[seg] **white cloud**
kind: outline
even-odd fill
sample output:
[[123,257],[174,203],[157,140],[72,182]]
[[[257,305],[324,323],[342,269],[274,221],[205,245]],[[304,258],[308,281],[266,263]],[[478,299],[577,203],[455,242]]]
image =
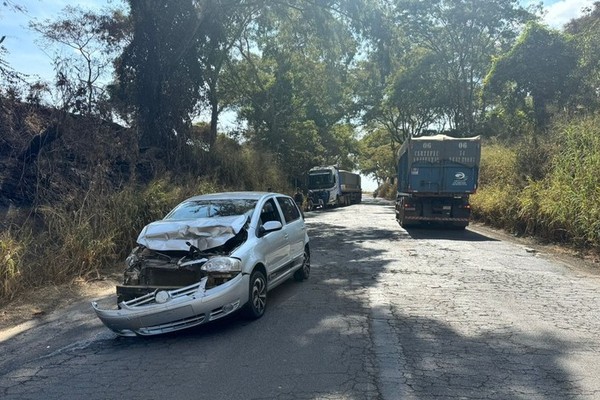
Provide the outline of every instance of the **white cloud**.
[[[596,0],[561,0],[545,6],[547,13],[544,18],[544,21],[553,28],[562,28],[564,24],[568,23],[571,19],[576,18],[582,15],[582,10],[586,7],[591,7]],[[547,0],[545,3],[549,3]]]

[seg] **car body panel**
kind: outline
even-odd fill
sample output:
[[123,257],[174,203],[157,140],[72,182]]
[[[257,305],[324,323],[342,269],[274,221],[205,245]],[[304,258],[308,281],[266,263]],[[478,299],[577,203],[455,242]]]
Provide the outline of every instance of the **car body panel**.
[[162,304],[156,302],[156,295],[149,295],[144,299],[140,298],[127,302],[121,302],[116,310],[102,309],[98,302],[93,302],[92,305],[99,319],[108,327],[120,336],[151,335],[170,332],[194,326],[223,317],[237,310],[242,305],[242,301],[248,297],[248,275],[240,274],[225,284],[208,290],[205,289],[206,278],[194,285],[168,292],[169,300]]
[[[301,213],[294,201],[288,197],[277,196],[277,201],[284,217],[285,223],[284,229],[287,234],[290,247],[290,260],[293,261],[303,256],[305,243],[306,243],[306,227]],[[295,213],[291,212],[296,209]]]
[[222,245],[240,231],[246,222],[247,217],[243,215],[220,217],[204,219],[190,220],[165,220],[157,221],[147,225],[143,229],[137,239],[137,243],[154,250],[175,250],[186,251],[190,248],[185,242],[190,242],[200,250],[204,250],[216,247]]
[[[260,211],[260,220],[255,231],[257,239],[255,246],[259,246],[254,250],[264,255],[264,264],[267,270],[268,276],[275,271],[281,268],[289,262],[290,253],[288,235],[285,229],[284,221],[278,208],[275,201],[271,198],[267,198],[264,202],[258,204]],[[272,220],[276,220],[282,223],[282,229],[264,234],[260,233],[260,228],[264,222]]]

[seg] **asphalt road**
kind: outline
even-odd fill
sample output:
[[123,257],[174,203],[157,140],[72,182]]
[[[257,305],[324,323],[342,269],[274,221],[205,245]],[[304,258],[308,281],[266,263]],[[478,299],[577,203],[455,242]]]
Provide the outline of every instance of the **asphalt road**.
[[404,231],[396,224],[391,204],[367,199],[362,205],[307,213],[312,249],[312,274],[304,283],[288,282],[270,292],[266,316],[252,323],[236,317],[170,335],[147,338],[119,338],[101,325],[87,302],[78,303],[24,326],[0,340],[0,399],[20,399],[356,399],[600,399],[600,276],[486,230],[444,231],[429,229]]

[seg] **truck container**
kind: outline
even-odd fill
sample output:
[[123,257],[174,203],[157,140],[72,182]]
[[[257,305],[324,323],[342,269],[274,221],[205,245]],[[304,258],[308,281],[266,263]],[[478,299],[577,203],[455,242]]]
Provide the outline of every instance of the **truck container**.
[[458,138],[442,135],[410,138],[404,142],[399,151],[398,164],[398,190],[395,208],[396,220],[404,227],[435,223],[454,228],[463,229],[468,225],[471,213],[469,196],[477,191],[481,148],[480,137]]
[[335,166],[322,166],[312,168],[308,174],[308,195],[309,209],[313,209],[318,207],[343,206],[360,203],[362,195],[361,183],[361,179],[360,175],[348,171],[342,170]]

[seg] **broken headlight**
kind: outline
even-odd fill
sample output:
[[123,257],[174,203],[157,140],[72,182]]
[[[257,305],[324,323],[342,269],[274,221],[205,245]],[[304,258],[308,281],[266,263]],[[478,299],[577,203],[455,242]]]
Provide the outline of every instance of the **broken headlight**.
[[226,257],[215,257],[208,260],[201,268],[207,275],[206,290],[220,285],[230,280],[241,272],[241,261],[238,259]]
[[139,254],[138,256],[139,251],[139,247],[135,247],[125,261],[126,265],[130,268],[134,266],[139,263],[140,259]]
[[208,273],[224,273],[233,274],[241,272],[241,261],[238,259],[227,257],[216,257],[209,259],[206,263],[202,265],[201,270],[205,271]]

